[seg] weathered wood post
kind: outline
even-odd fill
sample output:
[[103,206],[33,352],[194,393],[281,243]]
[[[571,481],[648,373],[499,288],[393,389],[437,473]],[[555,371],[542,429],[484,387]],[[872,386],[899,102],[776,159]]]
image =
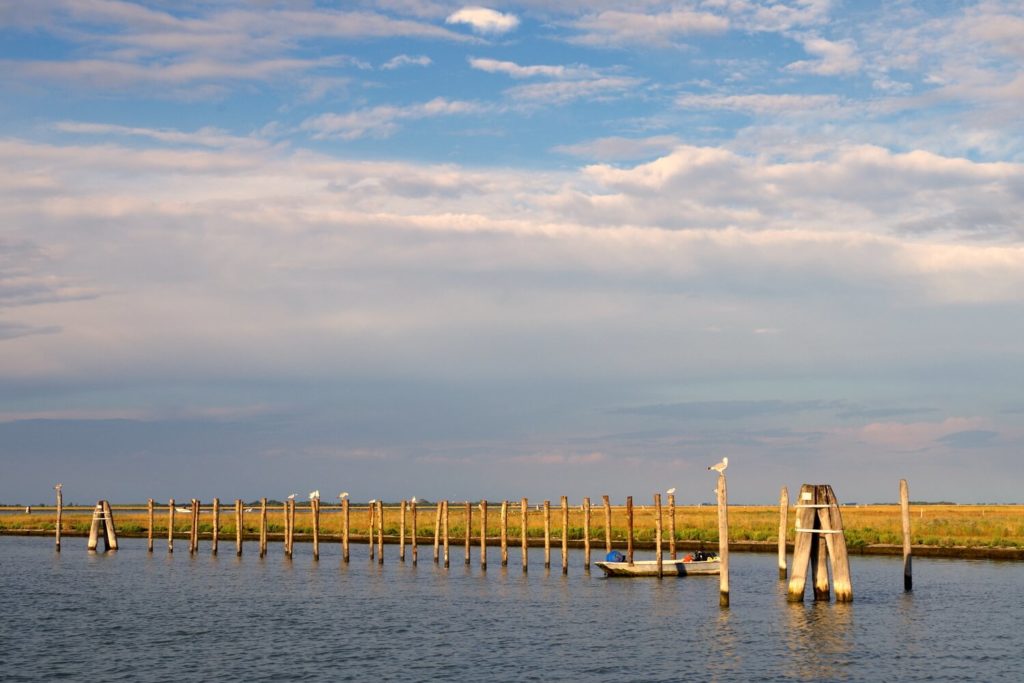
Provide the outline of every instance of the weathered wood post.
[[98,501],[94,509],[90,525],[90,530],[87,543],[87,550],[94,551],[97,549],[99,537],[99,528],[103,512],[102,501]]
[[286,500],[282,507],[284,526],[283,551],[286,557],[290,557],[290,542],[291,530],[290,501]]
[[465,518],[464,549],[464,562],[467,566],[471,564],[471,538],[472,516],[472,509],[471,504],[468,500],[464,502]]
[[[823,509],[819,508],[817,512],[819,533],[815,533],[812,538],[811,561],[811,569],[813,580],[813,592],[815,601],[830,601],[830,585],[828,571],[828,563],[827,542],[825,537],[831,530],[825,526],[826,518],[822,516]],[[815,502],[824,503],[823,497],[818,497]]]
[[718,504],[719,538],[720,576],[720,606],[729,607],[729,542],[728,519],[727,487],[725,475],[719,472],[717,495]]
[[605,518],[605,550],[606,554],[611,552],[612,546],[612,534],[611,530],[612,524],[612,514],[609,495],[603,495],[602,500],[604,508]]
[[147,540],[147,552],[153,552],[154,542],[154,499],[148,497],[147,502],[147,517],[148,521]]
[[584,497],[583,502],[583,507],[584,519],[583,517],[584,553],[585,557],[584,562],[584,568],[585,572],[590,572],[591,556],[591,501],[589,497]]
[[368,533],[369,558],[372,562],[375,558],[375,518],[376,500],[374,499],[368,503]]
[[218,551],[219,531],[220,507],[219,498],[215,497],[212,503],[212,527],[211,550],[212,555],[216,555]]
[[501,508],[500,519],[501,528],[500,532],[501,554],[501,566],[505,568],[508,564],[508,500],[503,500]]
[[262,558],[266,555],[268,544],[268,522],[267,501],[267,497],[261,497],[260,506],[259,546],[259,557]]
[[399,542],[399,556],[400,562],[404,563],[406,558],[405,548],[406,538],[406,515],[407,501],[403,499],[400,504]]
[[655,521],[655,540],[657,568],[658,578],[663,578],[662,540],[662,513],[661,496],[659,492],[654,495]]
[[175,500],[172,498],[169,499],[168,510],[168,553],[173,553],[173,538],[174,530],[175,508]]
[[105,535],[106,549],[118,551],[118,542],[112,510],[111,506],[107,500],[103,500],[102,502],[105,525]]
[[377,531],[378,553],[378,564],[383,565],[384,563],[384,543],[383,539],[384,527],[384,516],[383,501],[378,499],[377,504]]
[[627,496],[626,501],[627,531],[627,559],[629,566],[633,566],[634,562],[634,516],[632,496]]
[[418,541],[417,504],[415,497],[411,500],[410,507],[412,532],[411,537],[411,548],[412,562],[413,566],[417,566],[418,562]]
[[825,501],[828,505],[828,509],[820,510],[819,514],[827,515],[827,520],[823,521],[822,526],[830,529],[831,533],[826,534],[826,540],[831,566],[836,602],[849,602],[853,601],[852,583],[849,566],[849,562],[840,507],[831,486],[825,485],[824,490]]
[[545,500],[543,505],[544,527],[544,565],[545,569],[550,569],[551,541],[551,525],[550,500]]
[[852,602],[852,584],[850,579],[848,558],[840,509],[831,486],[803,484],[797,504],[796,538],[794,548],[791,576],[788,591],[788,600],[794,602],[802,601],[809,560],[815,583],[815,600],[828,599],[828,571],[821,553],[824,547],[830,560],[837,602]]
[[194,554],[196,552],[198,545],[198,539],[197,535],[198,527],[198,500],[194,498],[191,501],[191,520],[189,538],[189,550],[190,554]]
[[902,522],[904,585],[905,591],[912,591],[912,556],[910,512],[909,505],[909,494],[908,483],[906,479],[900,479],[900,499]]
[[561,533],[561,555],[562,575],[568,575],[568,546],[569,524],[569,514],[567,496],[562,495],[560,500],[562,528]]
[[676,530],[676,515],[675,496],[673,492],[668,495],[669,521],[669,552],[672,560],[677,560]]
[[236,553],[236,557],[241,557],[243,552],[244,517],[243,502],[241,499],[235,499],[235,521],[236,533],[235,537]]
[[320,517],[320,500],[318,496],[314,496],[310,501],[312,520],[312,528],[313,560],[318,562],[319,558]]
[[784,486],[780,490],[779,507],[778,557],[778,575],[780,580],[785,580],[787,577],[787,545],[788,515],[789,503],[788,488]]
[[56,498],[56,512],[55,535],[55,546],[56,552],[60,552],[61,548],[62,514],[63,514],[62,491],[62,484],[58,484],[55,486]]
[[450,519],[449,512],[449,501],[443,500],[443,560],[444,568],[448,569],[450,565],[449,540]]
[[528,570],[528,498],[524,497],[520,501],[521,525],[520,540],[521,542],[522,570],[525,574]]
[[480,565],[481,571],[486,571],[487,567],[487,549],[486,545],[488,514],[488,504],[486,499],[482,499],[480,503],[481,520],[480,525]]
[[342,499],[342,554],[344,563],[348,563],[350,560],[350,504],[347,496]]
[[435,564],[439,564],[439,550],[441,526],[443,511],[443,503],[440,501],[436,504],[433,549],[433,560]]

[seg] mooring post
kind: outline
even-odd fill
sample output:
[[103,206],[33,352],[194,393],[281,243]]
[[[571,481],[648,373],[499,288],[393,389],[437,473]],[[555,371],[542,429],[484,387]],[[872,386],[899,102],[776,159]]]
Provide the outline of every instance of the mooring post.
[[584,517],[583,522],[584,528],[583,532],[584,538],[584,571],[589,573],[591,561],[591,501],[589,497],[584,497],[583,502],[583,509]]
[[838,502],[830,485],[825,485],[825,492],[826,501],[829,506],[827,510],[829,517],[829,528],[833,531],[826,538],[831,565],[834,591],[837,602],[851,602],[853,598],[852,583],[842,517]]
[[522,570],[525,574],[528,570],[528,498],[522,497],[520,504],[521,520],[520,527],[521,531],[520,533]]
[[788,488],[784,486],[780,490],[779,507],[778,557],[778,575],[780,580],[785,580],[787,577],[787,545],[788,515],[789,503]]
[[822,485],[815,486],[816,522],[815,529],[819,532],[812,534],[811,563],[811,568],[813,580],[814,601],[830,601],[830,587],[828,571],[828,538],[831,534],[830,520],[827,508],[827,497]]
[[342,499],[342,554],[344,563],[350,562],[350,506],[348,497],[347,496]]
[[60,552],[61,548],[62,513],[63,512],[62,495],[62,484],[58,484],[55,486],[56,498],[56,512],[55,535],[55,548],[56,552]]
[[99,526],[101,522],[101,518],[103,511],[102,501],[98,501],[93,512],[87,544],[87,550],[96,552],[99,538]]
[[168,527],[167,531],[168,535],[168,553],[173,553],[173,538],[174,530],[175,508],[175,500],[170,497],[168,507]]
[[147,502],[147,517],[148,521],[147,542],[147,552],[153,552],[154,544],[154,499],[148,497]]
[[627,496],[626,501],[627,531],[627,559],[629,566],[633,566],[634,562],[634,517],[632,496]]
[[439,564],[439,549],[442,517],[443,513],[443,505],[440,501],[436,504],[435,515],[435,520],[433,546],[433,560],[435,564]]
[[218,551],[219,531],[220,521],[220,505],[219,498],[215,497],[212,502],[212,527],[211,550],[211,554],[216,555]]
[[726,479],[724,473],[719,473],[717,494],[718,504],[719,538],[720,573],[720,606],[729,607],[729,544],[727,492]]
[[406,510],[407,502],[404,498],[400,503],[399,543],[399,556],[400,562],[405,562],[406,523]]
[[235,523],[236,533],[235,537],[236,553],[236,557],[242,556],[243,550],[244,518],[243,501],[240,499],[235,499]]
[[676,514],[675,497],[674,493],[668,493],[669,522],[669,552],[672,560],[677,560],[676,532]]
[[911,531],[908,483],[906,479],[900,479],[900,499],[902,522],[904,585],[905,591],[912,591],[912,568],[911,555],[912,551],[911,538]]
[[550,500],[545,500],[543,505],[544,527],[544,565],[545,569],[550,569],[551,541],[551,527]]
[[372,562],[375,558],[375,518],[376,500],[372,500],[368,505],[368,535],[369,557]]
[[378,558],[378,564],[383,565],[384,563],[384,543],[383,539],[384,525],[384,514],[383,501],[378,499],[377,504],[377,526]]
[[464,504],[465,516],[464,550],[464,564],[468,566],[471,562],[471,538],[472,516],[472,509],[470,501],[466,500]]
[[114,551],[118,550],[118,542],[112,509],[108,501],[104,500],[103,505],[106,526],[105,531],[105,535],[107,542],[107,548]]
[[290,557],[290,536],[291,532],[290,519],[290,501],[286,500],[283,504],[282,509],[284,529],[283,544],[283,552],[286,557]]
[[318,562],[319,558],[320,517],[320,497],[314,496],[310,501],[312,519],[313,547],[313,560]]
[[562,529],[561,534],[561,552],[562,574],[567,576],[568,572],[568,546],[569,524],[569,514],[567,496],[562,495],[560,503],[561,503]]
[[268,543],[268,522],[267,497],[261,497],[260,506],[259,546],[259,557],[262,558],[266,556]]
[[501,566],[505,568],[508,564],[508,501],[503,499],[501,509],[500,518],[501,530],[500,528],[501,560]]
[[443,560],[444,568],[449,568],[450,562],[449,532],[450,528],[449,501],[445,500],[443,504]]
[[190,554],[194,554],[198,549],[198,535],[199,513],[199,500],[194,498],[191,501],[191,517],[190,540]]
[[663,529],[661,497],[659,492],[654,495],[655,521],[655,541],[656,551],[657,571],[659,579],[663,577],[662,538]]
[[411,548],[412,562],[413,566],[417,566],[418,562],[418,541],[417,504],[415,497],[411,500],[410,507],[410,511],[412,531],[411,538]]
[[611,500],[606,496],[602,496],[601,501],[604,505],[604,552],[606,554],[611,552]]
[[487,567],[487,548],[486,544],[488,516],[488,504],[486,499],[481,499],[480,504],[481,519],[480,524],[480,567],[481,571],[486,571]]

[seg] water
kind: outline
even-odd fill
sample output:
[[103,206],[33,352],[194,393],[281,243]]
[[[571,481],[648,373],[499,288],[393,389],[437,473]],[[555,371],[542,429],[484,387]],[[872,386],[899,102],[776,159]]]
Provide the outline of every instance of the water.
[[788,604],[771,554],[731,555],[731,608],[718,608],[718,578],[610,579],[582,573],[582,553],[570,550],[570,576],[562,577],[557,549],[550,573],[542,569],[541,554],[532,548],[530,573],[523,576],[514,551],[509,569],[501,569],[497,549],[489,551],[489,569],[481,573],[475,547],[472,567],[463,566],[462,548],[453,548],[451,570],[434,566],[430,548],[421,547],[419,567],[398,563],[396,546],[385,547],[386,565],[370,564],[366,546],[353,546],[352,563],[343,565],[336,545],[323,546],[320,563],[313,563],[310,545],[297,544],[294,560],[286,560],[277,544],[262,561],[250,542],[239,559],[229,543],[213,558],[206,544],[195,557],[179,546],[172,556],[161,546],[150,556],[142,539],[122,539],[118,553],[88,554],[82,538],[65,538],[63,553],[54,553],[52,539],[0,537],[0,680],[205,681],[319,680],[658,681],[818,681],[1019,680],[1024,638],[1018,621],[1024,604],[1024,564],[915,558],[915,592],[903,594],[900,558],[850,558],[856,602]]

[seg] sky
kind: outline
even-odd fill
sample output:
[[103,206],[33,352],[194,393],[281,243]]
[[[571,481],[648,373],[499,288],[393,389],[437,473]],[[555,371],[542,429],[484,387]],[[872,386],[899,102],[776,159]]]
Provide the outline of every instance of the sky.
[[283,497],[291,493],[350,491],[354,500],[626,497],[642,503],[673,486],[680,504],[713,500],[714,476],[705,467],[728,455],[730,502],[773,503],[782,485],[830,483],[841,502],[895,502],[900,478],[908,478],[912,500],[1024,503],[1024,10],[1016,0],[975,2],[795,0],[531,0],[473,5],[437,0],[318,2],[311,0],[0,0],[0,502],[45,503],[61,481],[66,501]]

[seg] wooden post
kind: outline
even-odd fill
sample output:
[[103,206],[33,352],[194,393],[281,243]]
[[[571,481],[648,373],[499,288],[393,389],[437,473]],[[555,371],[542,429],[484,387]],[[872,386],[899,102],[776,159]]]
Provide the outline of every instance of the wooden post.
[[56,512],[55,535],[55,546],[56,552],[60,552],[61,548],[62,515],[63,511],[62,496],[62,485],[58,484],[55,488],[56,492]]
[[368,503],[368,534],[369,556],[370,560],[373,561],[375,557],[375,531],[374,527],[375,521],[375,511],[376,501]]
[[268,526],[267,497],[261,497],[260,506],[260,519],[259,542],[259,557],[262,558],[266,555],[268,543]]
[[808,565],[811,554],[812,538],[815,534],[799,531],[803,529],[814,529],[816,514],[814,506],[815,502],[815,493],[813,485],[803,484],[797,501],[796,518],[796,529],[793,557],[787,599],[791,602],[798,602],[803,600]]
[[606,554],[611,552],[612,546],[611,526],[612,524],[612,514],[609,496],[604,494],[602,497],[605,515],[605,550]]
[[718,504],[719,534],[720,578],[720,606],[729,607],[729,542],[728,519],[727,486],[724,473],[719,473],[717,494]]
[[433,560],[435,564],[439,564],[439,549],[441,526],[443,511],[443,503],[439,501],[436,505],[433,550]]
[[567,496],[562,495],[561,498],[562,527],[561,536],[561,553],[562,575],[568,575],[568,544],[569,522],[569,514]]
[[546,500],[544,502],[544,565],[545,569],[550,569],[551,539],[550,529],[551,525],[550,505],[550,501]]
[[481,516],[480,529],[480,567],[482,571],[486,571],[487,567],[487,549],[486,545],[487,523],[487,517],[488,505],[486,499],[482,499],[480,503]]
[[288,504],[287,509],[288,507],[287,513],[289,518],[288,533],[288,556],[290,560],[293,557],[294,547],[294,540],[296,525],[296,503],[295,499],[291,499]]
[[779,509],[778,555],[778,575],[780,580],[785,580],[787,577],[787,545],[786,545],[788,525],[788,513],[789,505],[788,488],[784,486],[780,490]]
[[412,534],[411,532],[411,546],[412,562],[413,566],[417,566],[418,562],[418,537],[417,508],[417,502],[414,496],[410,504]]
[[168,505],[168,553],[173,553],[173,539],[174,529],[175,507],[175,500],[171,498]]
[[[816,511],[817,520],[815,528],[822,532],[813,534],[811,554],[811,571],[813,579],[813,588],[814,600],[828,602],[830,598],[830,586],[828,570],[827,538],[831,529],[827,527],[827,510],[819,507]],[[816,485],[816,504],[825,504],[822,487]]]
[[211,551],[212,555],[216,555],[218,551],[220,510],[220,505],[219,498],[215,497],[212,504],[212,528]]
[[154,542],[154,500],[151,498],[147,498],[147,517],[148,521],[147,542],[147,552],[153,552]]
[[852,583],[850,575],[848,554],[847,550],[841,513],[837,500],[831,486],[825,485],[825,499],[829,506],[827,510],[829,517],[828,526],[834,533],[826,535],[827,546],[830,558],[836,602],[849,602],[853,601]]
[[384,556],[383,552],[384,548],[383,543],[384,519],[383,501],[378,499],[377,504],[377,520],[378,560],[378,564],[383,565],[384,563]]
[[520,501],[521,523],[521,531],[520,535],[522,562],[522,570],[525,574],[528,570],[528,499],[524,496]]
[[673,492],[668,495],[669,521],[669,552],[672,560],[677,560],[676,532],[676,517],[675,496]]
[[405,562],[405,549],[406,527],[406,509],[407,501],[403,499],[400,504],[399,546],[399,556],[400,562]]
[[466,501],[464,505],[465,513],[464,553],[464,562],[467,566],[471,564],[471,538],[472,516],[472,509],[470,501]]
[[320,501],[319,497],[313,497],[310,501],[312,518],[313,548],[313,560],[318,562],[319,558],[320,515]]
[[235,539],[236,551],[236,557],[242,556],[243,550],[244,518],[243,502],[240,498],[235,500],[235,519],[236,535]]
[[634,562],[634,517],[632,496],[627,496],[626,501],[627,529],[627,559],[629,566],[633,566]]
[[443,503],[443,553],[444,567],[447,569],[450,565],[449,542],[449,503],[446,499]]
[[584,537],[584,552],[585,556],[584,565],[584,571],[590,572],[591,556],[591,501],[589,497],[583,498],[583,507],[584,517],[583,521],[584,529],[583,533]]
[[661,496],[659,492],[654,495],[655,521],[655,540],[657,568],[658,578],[663,578],[662,540],[662,515]]
[[290,542],[289,540],[291,531],[290,522],[290,501],[286,500],[283,505],[282,509],[284,526],[283,551],[286,557],[289,556],[289,548]]
[[501,536],[500,540],[501,546],[501,566],[505,568],[508,564],[508,500],[503,500],[501,508],[501,519],[500,517],[501,528],[500,532]]
[[103,510],[102,501],[98,501],[94,510],[90,526],[90,530],[87,545],[88,551],[94,551],[97,549],[99,537],[99,527],[102,520]]
[[900,499],[902,522],[903,552],[904,584],[905,591],[912,591],[912,586],[911,528],[910,521],[909,496],[908,483],[906,479],[900,479]]
[[108,501],[104,500],[102,502],[105,525],[105,530],[106,548],[109,550],[118,550],[118,543],[112,509]]
[[194,554],[197,550],[198,546],[198,520],[199,516],[198,501],[197,499],[191,499],[191,514],[190,537],[190,541],[189,550],[190,554]]

